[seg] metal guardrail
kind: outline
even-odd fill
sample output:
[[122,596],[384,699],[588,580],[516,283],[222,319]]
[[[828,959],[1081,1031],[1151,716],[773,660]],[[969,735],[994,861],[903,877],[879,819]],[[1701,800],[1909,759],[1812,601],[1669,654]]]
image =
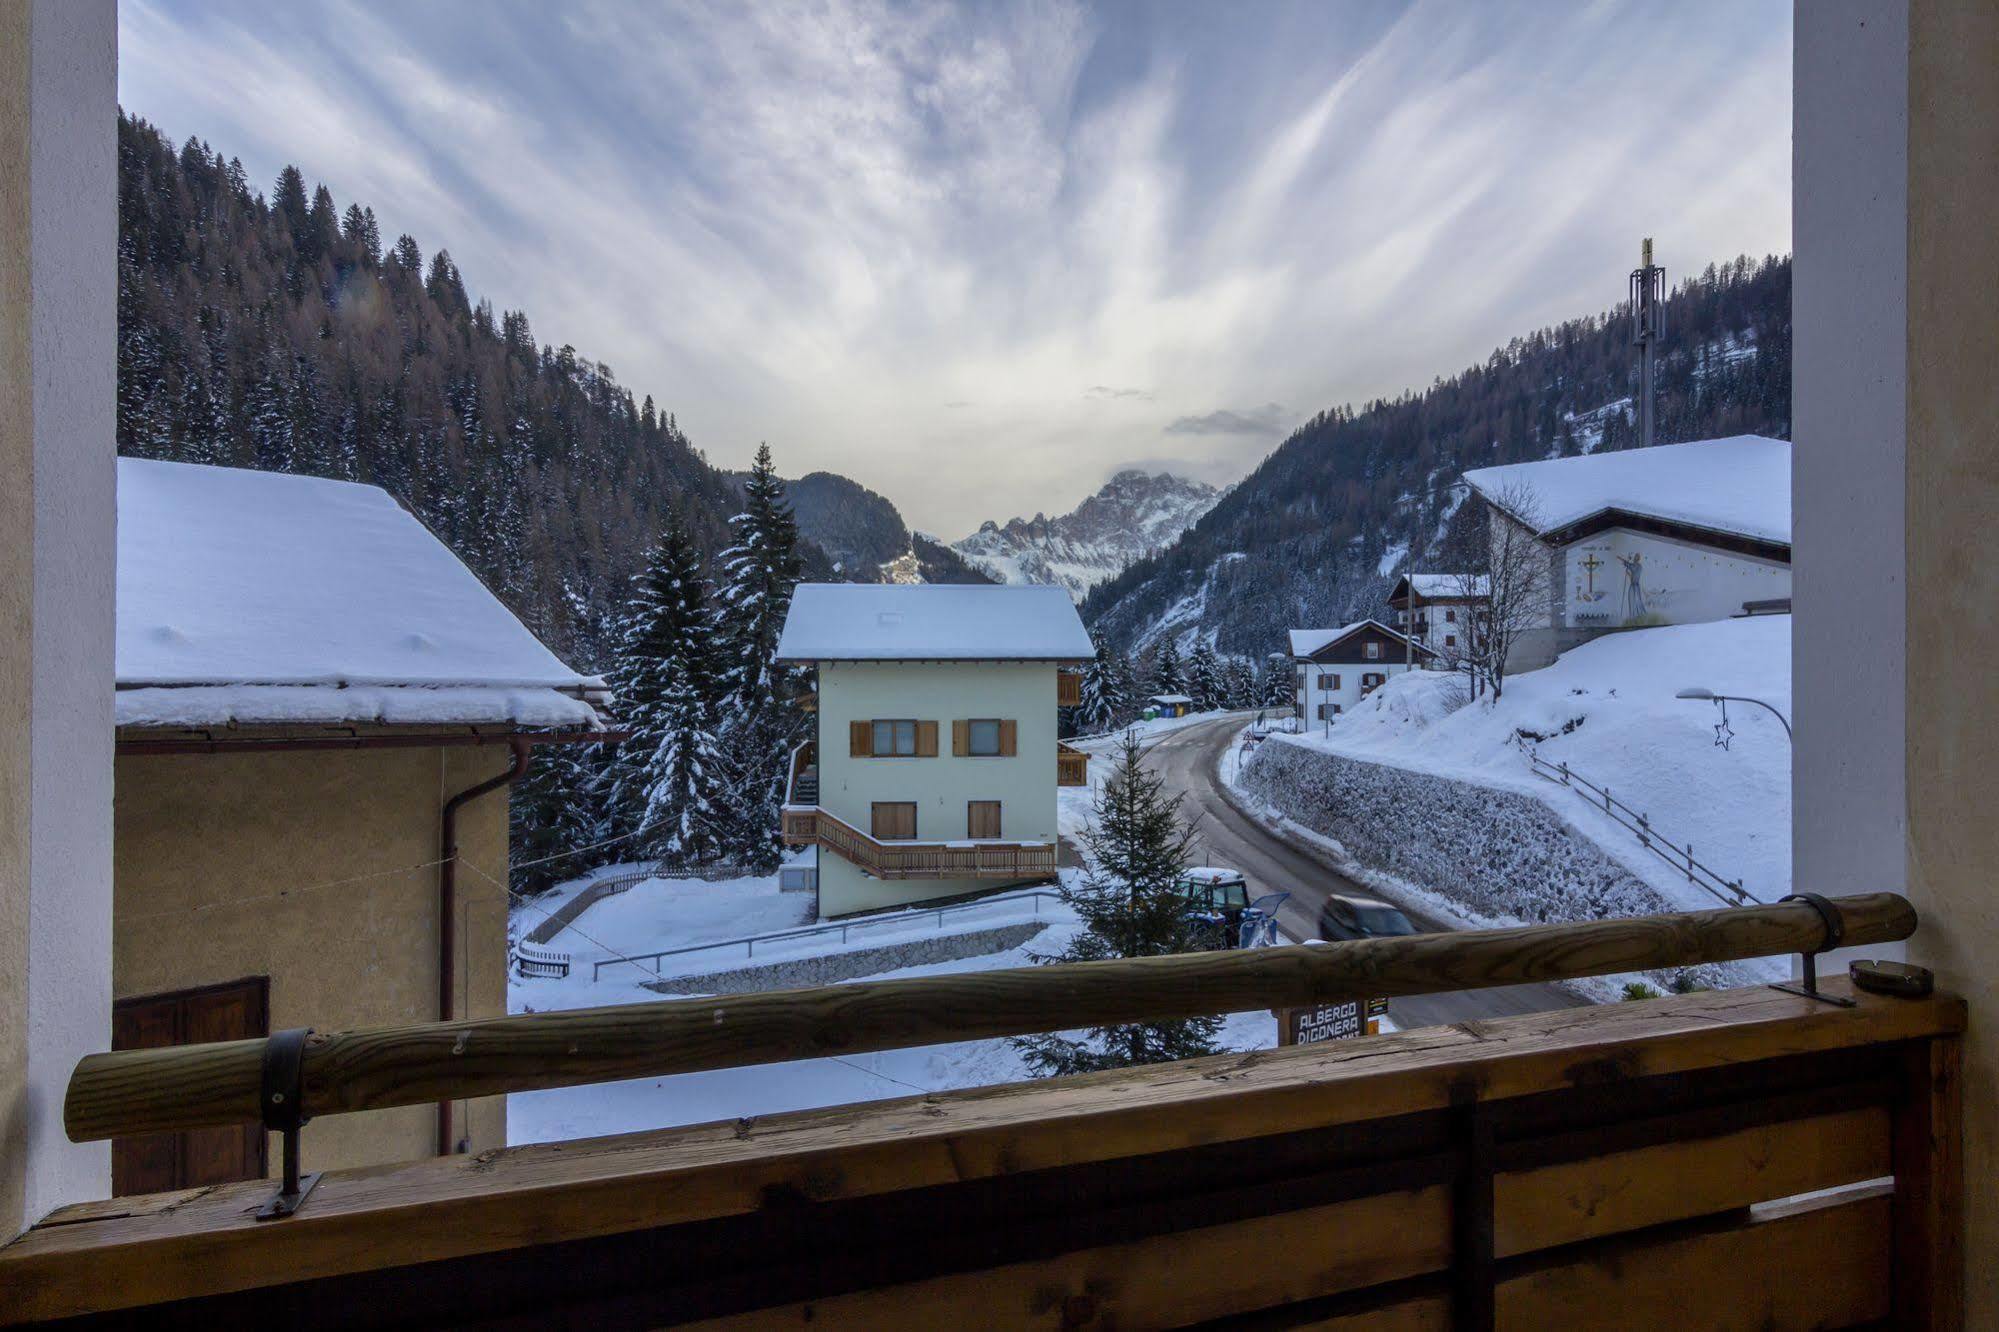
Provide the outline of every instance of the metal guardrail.
[[1034,888],[921,910],[861,918],[765,934],[712,941],[652,952],[593,961],[593,983],[599,979],[603,968],[627,964],[638,966],[648,961],[653,964],[652,976],[663,975],[662,959],[722,949],[744,948],[744,960],[754,960],[754,946],[827,936],[838,933],[840,944],[849,942],[850,932],[890,925],[908,925],[929,916],[940,929],[948,916],[1014,901],[1033,901],[1034,915],[1040,915],[1042,899],[1060,901],[1060,893],[1049,889]]
[[1516,743],[1528,760],[1532,771],[1545,779],[1588,794],[1591,804],[1602,809],[1611,819],[1634,833],[1641,845],[1686,876],[1689,881],[1730,907],[1763,902],[1746,891],[1740,879],[1729,880],[1696,858],[1691,841],[1681,848],[1654,828],[1646,814],[1615,798],[1609,789],[1588,780],[1564,763],[1549,763],[1523,738],[1516,737]]

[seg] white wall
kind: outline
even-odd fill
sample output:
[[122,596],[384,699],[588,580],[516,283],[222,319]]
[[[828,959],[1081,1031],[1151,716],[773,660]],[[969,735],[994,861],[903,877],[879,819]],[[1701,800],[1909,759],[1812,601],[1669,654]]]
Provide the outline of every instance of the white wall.
[[[1793,587],[1789,565],[1721,551],[1698,543],[1614,527],[1563,548],[1562,623],[1575,628],[1604,628],[1708,622],[1739,614],[1746,601],[1789,597]],[[1637,559],[1645,614],[1639,615],[1627,593],[1626,559]],[[1593,570],[1585,561],[1596,560]]]
[[8,1233],[61,1204],[109,1193],[109,1148],[68,1143],[60,1123],[63,1091],[77,1058],[110,1045],[113,602],[115,541],[116,15],[112,0],[11,0],[0,12],[0,113],[10,122],[0,134],[6,158],[0,210],[0,345],[0,457],[12,495],[6,513],[8,594],[0,598],[11,650],[0,654],[0,708],[11,739],[0,751],[0,875],[9,882],[0,994],[20,1057],[6,1061],[0,1091],[0,1224]]
[[[1301,718],[1306,729],[1324,728],[1326,719],[1320,716],[1320,705],[1337,704],[1343,712],[1352,710],[1364,697],[1363,674],[1378,674],[1386,678],[1411,669],[1400,657],[1373,662],[1322,664],[1308,662],[1301,664],[1303,672],[1298,691]],[[1338,687],[1322,687],[1321,678],[1338,676]]]
[[[827,663],[818,669],[820,805],[852,826],[869,832],[873,801],[912,801],[918,805],[917,841],[961,841],[967,838],[967,804],[974,800],[1000,800],[1004,841],[1057,841],[1057,752],[1056,671],[1053,663],[1001,663]],[[897,903],[932,899],[994,886],[989,880],[881,880],[870,878],[838,856],[822,849],[818,857],[821,912],[830,915]],[[932,758],[856,758],[849,755],[849,723],[854,720],[905,719],[936,721],[939,754]],[[951,754],[953,719],[1008,718],[1017,722],[1016,754],[1008,757],[956,757]]]

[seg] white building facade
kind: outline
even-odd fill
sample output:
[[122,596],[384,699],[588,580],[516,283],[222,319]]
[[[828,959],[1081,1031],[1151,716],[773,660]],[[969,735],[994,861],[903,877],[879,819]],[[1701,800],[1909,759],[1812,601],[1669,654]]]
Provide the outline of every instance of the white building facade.
[[1295,691],[1299,718],[1306,728],[1328,726],[1395,674],[1424,667],[1434,660],[1435,653],[1378,620],[1368,619],[1332,629],[1290,630],[1289,637],[1296,678]]
[[1790,443],[1765,437],[1741,436],[1467,471],[1465,481],[1488,502],[1495,553],[1527,536],[1545,552],[1545,565],[1534,569],[1530,592],[1500,597],[1526,607],[1533,624],[1516,633],[1507,672],[1539,669],[1567,649],[1607,631],[1709,621],[1788,608],[1791,591],[1790,524]]
[[837,916],[1049,879],[1058,865],[1057,774],[1081,785],[1084,757],[1057,741],[1059,673],[1094,654],[1071,599],[1060,587],[816,584],[798,587],[779,647],[778,659],[812,665],[817,680],[817,723],[813,745],[795,756],[784,816],[787,843],[815,846],[820,915]]
[[1489,601],[1485,574],[1409,573],[1400,576],[1388,599],[1393,628],[1408,635],[1436,655],[1429,660],[1432,667],[1450,665],[1471,643],[1473,618]]

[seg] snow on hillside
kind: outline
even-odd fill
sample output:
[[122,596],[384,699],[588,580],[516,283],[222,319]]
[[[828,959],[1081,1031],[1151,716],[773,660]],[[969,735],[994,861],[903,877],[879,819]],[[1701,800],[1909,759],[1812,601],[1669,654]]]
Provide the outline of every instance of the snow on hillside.
[[1003,525],[992,521],[951,547],[971,563],[1007,583],[1059,584],[1079,598],[1088,588],[1175,540],[1219,501],[1224,492],[1210,485],[1165,474],[1151,475],[1137,469],[1120,472],[1068,514],[1051,519],[1037,513],[1033,519],[1014,518]]
[[1462,678],[1437,671],[1395,676],[1331,728],[1296,738],[1294,743],[1536,795],[1670,900],[1690,908],[1712,908],[1718,902],[1638,844],[1633,834],[1587,803],[1582,795],[1533,775],[1517,741],[1524,739],[1549,763],[1564,764],[1649,816],[1659,834],[1682,848],[1691,840],[1698,858],[1764,902],[1791,892],[1791,749],[1780,722],[1758,707],[1728,704],[1726,749],[1717,743],[1721,711],[1711,703],[1679,700],[1675,692],[1690,685],[1764,700],[1790,714],[1790,617],[1765,616],[1633,631],[1607,636],[1572,650],[1543,670],[1510,677],[1501,700],[1461,706]]

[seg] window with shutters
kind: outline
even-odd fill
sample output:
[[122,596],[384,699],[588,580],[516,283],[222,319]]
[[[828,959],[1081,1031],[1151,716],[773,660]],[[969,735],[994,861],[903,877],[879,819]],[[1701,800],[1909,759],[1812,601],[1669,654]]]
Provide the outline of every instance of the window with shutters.
[[873,738],[872,755],[876,757],[912,757],[918,755],[917,738],[918,724],[914,719],[873,720]]
[[1318,678],[1318,687],[1322,690],[1337,690],[1341,688],[1341,676],[1337,673],[1321,673]]
[[1376,688],[1385,682],[1385,675],[1380,673],[1364,673],[1362,677],[1362,686],[1364,690]]
[[967,836],[974,839],[999,839],[1002,835],[1001,802],[994,800],[974,800],[968,802],[967,825]]
[[1364,657],[1371,660],[1378,659],[1382,656],[1382,644],[1377,641],[1370,641],[1364,644]]
[[1317,717],[1321,720],[1326,720],[1341,713],[1342,705],[1335,703],[1320,703],[1317,708]]
[[[175,1190],[259,1178],[266,1174],[265,1134],[260,1124],[248,1124],[119,1138],[113,1141],[113,1193],[119,1196]],[[268,977],[255,977],[210,987],[122,999],[113,1003],[113,1049],[143,1049],[268,1036]]]
[[871,835],[880,841],[903,840],[914,840],[917,834],[917,805],[913,802],[873,802],[871,806]]
[[1455,647],[1457,644],[1457,638],[1455,634],[1445,636],[1445,647]]
[[968,755],[973,756],[999,756],[1001,752],[1001,722],[997,719],[973,719],[968,722]]

